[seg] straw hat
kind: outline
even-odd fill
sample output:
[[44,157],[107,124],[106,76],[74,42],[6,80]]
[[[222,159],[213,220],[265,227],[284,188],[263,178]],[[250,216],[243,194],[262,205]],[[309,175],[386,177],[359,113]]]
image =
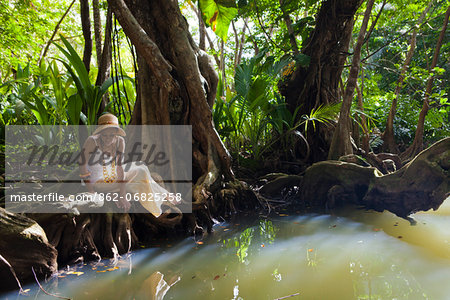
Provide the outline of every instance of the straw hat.
[[117,134],[122,136],[126,136],[126,135],[125,131],[121,128],[120,127],[118,123],[118,118],[112,114],[108,113],[99,117],[98,122],[98,126],[94,132],[93,131],[93,135],[99,134],[102,130],[109,128],[116,128],[118,129]]

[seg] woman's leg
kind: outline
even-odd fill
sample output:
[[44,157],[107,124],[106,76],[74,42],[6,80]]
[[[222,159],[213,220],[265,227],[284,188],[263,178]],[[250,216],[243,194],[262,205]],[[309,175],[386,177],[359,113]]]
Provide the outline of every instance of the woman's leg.
[[132,161],[129,171],[125,171],[126,191],[130,194],[126,196],[134,202],[138,199],[141,206],[147,211],[158,217],[162,213],[161,206],[163,202],[162,195],[168,192],[154,181],[146,165],[142,163],[139,165]]

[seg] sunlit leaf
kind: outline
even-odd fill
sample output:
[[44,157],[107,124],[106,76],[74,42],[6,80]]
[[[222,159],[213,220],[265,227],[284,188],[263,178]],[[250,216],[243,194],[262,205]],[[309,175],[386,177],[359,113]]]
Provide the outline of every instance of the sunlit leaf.
[[234,0],[199,0],[199,8],[202,13],[202,17],[206,25],[211,27],[214,32],[226,42],[228,30],[231,20],[236,16],[238,11]]
[[70,271],[65,274],[74,275],[75,275],[79,276],[83,274],[84,274],[84,272]]

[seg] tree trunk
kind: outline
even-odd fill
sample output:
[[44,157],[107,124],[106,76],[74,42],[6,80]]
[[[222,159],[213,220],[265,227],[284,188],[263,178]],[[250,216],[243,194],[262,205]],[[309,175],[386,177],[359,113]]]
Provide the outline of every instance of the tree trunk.
[[[323,2],[316,18],[316,27],[308,40],[304,42],[302,53],[310,57],[310,64],[306,67],[297,67],[291,77],[286,80],[279,82],[279,90],[286,98],[289,110],[293,113],[301,105],[297,116],[298,120],[303,114],[310,114],[311,110],[323,104],[337,103],[340,99],[339,84],[340,77],[345,63],[350,39],[352,34],[353,24],[353,17],[362,2],[361,0],[328,0]],[[330,142],[328,130],[325,126],[320,126],[316,132],[308,133],[308,138],[312,151],[311,160],[316,161],[326,159]]]
[[247,20],[249,18],[246,18],[245,20],[244,18],[244,23],[241,34],[241,39],[240,39],[238,55],[235,60],[235,67],[236,67],[241,63],[242,55],[245,39],[245,34],[247,26]]
[[[226,72],[225,67],[226,69],[225,56],[225,47],[223,39],[220,42],[220,59],[219,72],[221,72],[221,79],[224,87],[224,91],[226,91],[227,82],[226,77]],[[219,95],[222,96],[224,95]]]
[[[382,136],[383,140],[383,152],[399,153],[399,150],[395,141],[394,134],[394,119],[396,112],[398,97],[400,93],[403,83],[405,75],[413,56],[416,46],[416,42],[417,30],[413,29],[408,52],[405,60],[402,67],[400,76],[399,76],[397,84],[388,117],[385,131]],[[416,26],[421,24],[431,6],[434,1],[430,1],[428,5],[419,18],[416,24]]]
[[[193,208],[194,214],[182,216],[194,227],[199,228],[205,225],[209,230],[211,225],[211,214],[225,214],[244,204],[254,205],[254,198],[247,196],[246,203],[239,202],[239,195],[247,192],[236,183],[230,165],[230,157],[213,126],[211,113],[202,84],[202,76],[206,81],[208,77],[204,73],[208,68],[213,71],[211,65],[199,67],[199,50],[189,33],[187,23],[180,13],[177,1],[159,0],[148,1],[140,0],[129,0],[125,3],[121,0],[110,0],[109,3],[125,32],[137,49],[138,57],[138,89],[139,107],[142,124],[181,124],[192,125],[193,153]],[[149,222],[158,225],[158,219]],[[211,87],[214,82],[207,82]],[[172,109],[169,113],[169,107],[178,109]]]
[[[431,75],[428,79],[422,108],[419,115],[419,118],[414,140],[411,146],[404,152],[401,155],[402,160],[407,160],[413,157],[423,150],[423,138],[425,118],[429,109],[429,98],[432,92],[433,83],[434,79],[434,75]],[[432,72],[436,66],[439,55],[440,50],[445,34],[450,14],[450,5],[446,12],[441,32],[437,42],[433,58],[429,71]]]
[[82,28],[84,40],[85,41],[83,55],[83,62],[85,66],[87,71],[89,72],[90,68],[90,64],[92,53],[92,48],[91,27],[90,20],[89,5],[89,1],[87,0],[80,0],[80,11]]
[[206,50],[205,46],[206,32],[206,27],[202,18],[200,10],[197,9],[196,12],[199,24],[199,48],[204,51]]
[[[361,124],[362,128],[362,137],[361,148],[367,153],[368,153],[370,149],[369,140],[369,132],[367,126],[367,119],[364,113],[363,97],[361,89],[356,85],[357,92],[358,98],[358,107],[361,112],[360,117]],[[359,131],[359,127],[358,129],[353,129]]]
[[99,0],[93,0],[93,11],[94,31],[94,35],[96,51],[97,63],[97,67],[100,68],[102,52],[102,39],[101,20],[100,13]]
[[341,156],[353,153],[350,137],[350,110],[353,98],[354,90],[357,83],[357,80],[359,69],[361,50],[363,44],[369,19],[374,2],[374,0],[369,0],[364,16],[364,17],[356,44],[354,48],[352,63],[342,104],[338,123],[334,133],[328,156],[329,159],[337,159]]
[[[112,12],[110,7],[108,7],[107,12],[105,31],[105,39],[103,45],[103,50],[101,56],[100,63],[98,67],[98,72],[96,82],[96,86],[100,86],[109,78],[110,74],[111,61],[112,57],[111,48],[111,43],[112,21]],[[106,93],[102,99],[100,108],[99,113],[103,111],[107,104],[108,99],[108,95]]]

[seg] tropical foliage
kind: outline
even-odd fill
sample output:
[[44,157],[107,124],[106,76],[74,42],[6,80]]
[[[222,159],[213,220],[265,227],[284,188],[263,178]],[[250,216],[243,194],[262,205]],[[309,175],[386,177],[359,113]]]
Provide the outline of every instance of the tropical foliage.
[[[219,133],[232,153],[260,160],[274,153],[288,156],[289,150],[299,143],[307,145],[308,134],[316,129],[318,123],[329,124],[335,120],[339,105],[323,105],[302,116],[288,108],[278,89],[279,83],[290,78],[298,66],[308,66],[310,58],[300,53],[315,26],[315,16],[322,1],[214,0],[180,1],[180,8],[187,18],[195,40],[200,39],[196,9],[200,9],[202,19],[209,28],[206,32],[210,41],[205,50],[215,56],[220,80],[213,111],[213,120]],[[115,21],[113,28],[113,56],[112,75],[101,87],[94,84],[98,68],[94,63],[88,72],[81,59],[82,40],[79,27],[71,26],[79,16],[76,2],[59,30],[60,35],[51,45],[51,51],[38,66],[37,62],[58,20],[72,2],[68,0],[50,4],[47,0],[35,1],[0,1],[1,38],[0,45],[0,122],[2,126],[12,124],[95,124],[103,98],[110,103],[105,109],[116,113],[123,125],[129,122],[136,98],[135,81],[135,51]],[[391,3],[379,3],[375,5],[371,23],[376,21],[364,45],[358,82],[363,100],[363,111],[357,104],[356,94],[352,108],[353,120],[363,128],[360,117],[364,114],[374,150],[381,145],[381,134],[384,129],[401,67],[408,49],[412,30],[417,29],[417,46],[398,98],[398,108],[394,123],[395,137],[400,146],[406,147],[412,141],[425,91],[425,82],[433,73],[436,77],[431,96],[430,108],[425,125],[425,139],[429,142],[448,136],[450,131],[449,72],[448,58],[450,45],[447,31],[436,68],[431,73],[428,69],[447,6],[446,1],[433,1],[424,22],[416,26],[419,16],[429,3],[425,1],[404,2],[399,0]],[[357,17],[354,28],[355,40],[362,19]],[[107,2],[101,1],[101,12],[106,13]],[[342,82],[346,82],[348,70],[344,69]],[[364,3],[359,11],[365,10]]]

